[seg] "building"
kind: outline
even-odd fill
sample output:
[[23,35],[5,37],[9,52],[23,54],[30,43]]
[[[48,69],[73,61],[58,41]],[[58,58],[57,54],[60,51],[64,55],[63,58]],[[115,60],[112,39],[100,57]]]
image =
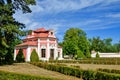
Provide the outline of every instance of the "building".
[[58,46],[58,42],[57,39],[54,34],[54,30],[46,30],[43,28],[39,28],[41,29],[34,30],[30,33],[32,34],[26,35],[28,36],[24,39],[22,44],[16,45],[14,51],[14,60],[16,60],[16,57],[20,49],[22,49],[25,59],[25,61],[29,61],[28,62],[30,61],[30,56],[32,51],[35,49],[38,54],[39,58],[39,60],[46,60],[48,61],[50,59],[54,60],[56,59],[61,60],[63,58],[62,51],[62,47]]
[[[98,52],[100,58],[110,58],[117,57],[115,58],[120,57],[120,53],[102,53]],[[96,57],[97,52],[93,51],[91,53],[91,57],[93,58],[97,58]]]

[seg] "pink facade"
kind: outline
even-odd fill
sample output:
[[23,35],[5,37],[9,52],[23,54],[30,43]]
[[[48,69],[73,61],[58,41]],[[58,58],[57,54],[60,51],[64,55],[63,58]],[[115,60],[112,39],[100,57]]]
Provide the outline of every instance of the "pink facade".
[[25,60],[26,61],[30,61],[30,56],[33,49],[35,49],[38,54],[40,60],[46,60],[48,61],[50,59],[54,59],[52,60],[58,59],[62,59],[63,55],[62,57],[62,47],[58,47],[58,42],[54,34],[54,31],[52,30],[46,30],[43,28],[39,28],[41,29],[34,30],[30,33],[32,34],[26,35],[28,36],[24,39],[22,44],[16,45],[14,52],[14,60],[16,60],[16,57],[18,53],[19,49],[22,49],[24,54]]

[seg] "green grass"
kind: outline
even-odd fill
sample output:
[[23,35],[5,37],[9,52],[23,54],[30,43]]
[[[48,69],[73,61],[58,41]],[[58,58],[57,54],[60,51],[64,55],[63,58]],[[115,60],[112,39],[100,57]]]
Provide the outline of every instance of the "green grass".
[[54,78],[50,78],[39,76],[35,76],[24,74],[16,73],[4,71],[0,71],[0,80],[59,80]]

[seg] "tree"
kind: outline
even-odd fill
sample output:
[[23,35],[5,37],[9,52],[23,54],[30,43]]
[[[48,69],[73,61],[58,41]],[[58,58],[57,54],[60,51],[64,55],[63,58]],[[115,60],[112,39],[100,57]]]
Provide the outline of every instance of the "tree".
[[87,55],[89,54],[90,56],[89,49],[89,44],[86,37],[86,33],[82,30],[78,28],[69,28],[71,29],[67,30],[64,36],[63,46],[63,50],[64,54],[71,55],[73,55],[73,58],[76,54],[77,56],[80,52],[80,55],[82,53],[81,57],[82,55],[83,57],[83,55],[87,57],[89,57]]
[[1,63],[5,58],[5,55],[11,54],[12,55],[14,47],[12,46],[11,48],[11,44],[12,44],[17,41],[15,40],[19,38],[19,36],[23,36],[24,35],[24,31],[21,29],[25,28],[25,25],[19,22],[14,19],[13,14],[15,14],[16,9],[17,10],[21,10],[24,12],[22,13],[27,13],[31,12],[30,7],[29,9],[29,5],[35,5],[35,0],[0,0],[0,59]]
[[99,38],[101,37],[94,37],[91,39],[89,39],[90,45],[90,51],[94,50],[97,51],[101,51],[99,52],[104,51],[104,47],[103,49],[104,45],[105,47],[104,42]]
[[25,62],[25,60],[22,49],[20,49],[16,57],[16,62]]
[[120,40],[119,42],[113,45],[115,47],[116,51],[116,52],[120,52]]
[[31,54],[30,59],[31,62],[38,62],[39,60],[38,54],[37,53],[35,49],[34,49]]

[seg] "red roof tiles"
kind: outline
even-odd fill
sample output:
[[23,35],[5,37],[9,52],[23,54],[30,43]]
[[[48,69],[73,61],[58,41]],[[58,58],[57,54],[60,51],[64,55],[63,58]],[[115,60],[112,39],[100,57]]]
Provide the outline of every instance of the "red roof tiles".
[[30,45],[33,46],[37,46],[37,42],[25,42],[23,43],[22,43],[16,46],[19,46],[17,47],[22,46],[26,46]]

